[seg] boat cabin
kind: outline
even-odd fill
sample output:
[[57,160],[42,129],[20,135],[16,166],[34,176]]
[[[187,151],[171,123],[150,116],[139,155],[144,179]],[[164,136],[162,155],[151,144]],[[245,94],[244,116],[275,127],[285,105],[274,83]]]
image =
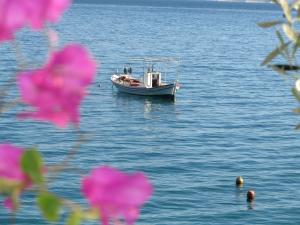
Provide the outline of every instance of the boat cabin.
[[152,70],[148,70],[144,75],[144,86],[148,88],[151,88],[161,86],[162,82],[161,81],[161,72],[154,71]]

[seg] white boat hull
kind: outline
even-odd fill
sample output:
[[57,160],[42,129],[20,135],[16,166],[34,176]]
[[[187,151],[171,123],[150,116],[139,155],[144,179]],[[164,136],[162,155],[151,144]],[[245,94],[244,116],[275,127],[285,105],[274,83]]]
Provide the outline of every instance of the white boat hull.
[[156,87],[149,88],[140,86],[133,86],[125,85],[117,81],[118,76],[117,75],[113,75],[111,78],[111,80],[113,84],[118,90],[118,91],[130,94],[138,95],[151,96],[158,96],[175,97],[176,92],[177,88],[177,84],[175,81],[174,84],[169,84],[163,85]]

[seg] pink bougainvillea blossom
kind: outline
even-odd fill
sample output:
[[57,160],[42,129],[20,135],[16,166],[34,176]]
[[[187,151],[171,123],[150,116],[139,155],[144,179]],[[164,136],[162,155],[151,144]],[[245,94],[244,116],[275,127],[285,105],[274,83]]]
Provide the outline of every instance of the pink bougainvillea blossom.
[[117,219],[121,218],[125,220],[128,225],[133,224],[139,216],[139,208],[148,200],[152,193],[152,186],[146,177],[140,172],[133,174],[126,174],[112,167],[105,166],[94,169],[89,176],[85,177],[82,183],[82,191],[84,195],[88,200],[92,207],[99,209],[99,211],[103,225],[108,225],[111,218],[112,219]]
[[64,11],[69,7],[71,0],[36,0],[34,1],[30,0],[26,0],[26,6],[29,13],[27,19],[32,28],[37,29],[39,29],[43,27],[43,25],[47,22],[57,22],[63,12]]
[[59,37],[58,33],[54,30],[52,29],[48,29],[47,35],[48,37],[50,47],[54,49],[55,48],[58,46],[59,42]]
[[25,1],[17,0],[0,0],[0,41],[9,40],[13,39],[14,33],[14,32],[23,27],[26,23],[27,16],[28,14],[26,5]]
[[17,181],[26,183],[29,179],[24,173],[21,168],[21,159],[23,152],[23,150],[10,144],[0,144],[0,179],[5,179],[13,181]]
[[[23,149],[16,147],[10,144],[0,144],[0,180],[3,182],[7,182],[11,183],[12,182],[19,185],[21,189],[20,191],[25,188],[31,185],[31,181],[29,177],[22,171],[21,165],[21,161],[22,155],[24,151]],[[15,208],[15,204],[14,206],[12,199],[13,198],[7,197],[4,202],[4,206],[12,210],[16,209]]]
[[66,10],[69,6],[72,0],[0,0],[0,41],[11,40],[14,38],[14,33],[25,26],[28,25],[35,29],[41,29],[46,22],[57,22],[64,10]]
[[13,201],[14,200],[10,197],[9,197],[5,199],[3,204],[5,205],[3,206],[11,211],[15,211],[17,208]]
[[23,102],[32,106],[37,111],[25,112],[20,114],[20,118],[29,118],[51,122],[60,127],[66,127],[68,123],[79,124],[79,107],[82,100],[86,93],[87,86],[91,84],[96,72],[96,63],[91,58],[86,50],[82,46],[73,44],[65,47],[61,50],[53,53],[48,63],[43,68],[33,71],[25,72],[18,75],[18,83],[22,99]]

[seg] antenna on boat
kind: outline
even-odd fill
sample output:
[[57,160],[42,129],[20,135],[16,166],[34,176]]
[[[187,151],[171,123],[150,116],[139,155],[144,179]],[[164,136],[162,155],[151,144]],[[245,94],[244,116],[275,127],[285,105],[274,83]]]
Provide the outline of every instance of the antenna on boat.
[[180,70],[179,65],[180,61],[177,62],[178,66],[177,64],[176,75],[176,79],[178,82],[179,78],[179,68]]

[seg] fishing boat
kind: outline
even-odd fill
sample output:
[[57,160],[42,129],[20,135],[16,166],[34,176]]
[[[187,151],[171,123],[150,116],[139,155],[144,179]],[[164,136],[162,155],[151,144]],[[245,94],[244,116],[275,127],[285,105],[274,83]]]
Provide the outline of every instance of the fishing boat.
[[179,65],[179,59],[173,58],[136,58],[130,60],[134,62],[141,61],[143,62],[143,71],[141,76],[137,77],[132,74],[133,69],[131,68],[132,63],[125,65],[122,72],[120,74],[118,71],[111,76],[111,80],[113,85],[121,92],[137,95],[152,96],[156,96],[169,97],[174,99],[176,93],[179,88],[178,77],[178,69],[176,71],[176,78],[171,82],[167,82],[166,73],[156,68],[160,68],[164,65],[172,63],[176,63],[177,69]]

